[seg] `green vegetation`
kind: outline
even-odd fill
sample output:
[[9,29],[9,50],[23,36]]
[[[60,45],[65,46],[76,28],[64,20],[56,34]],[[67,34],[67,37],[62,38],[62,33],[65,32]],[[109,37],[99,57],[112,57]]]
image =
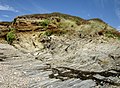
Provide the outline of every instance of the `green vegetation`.
[[93,21],[101,23],[106,24],[104,21],[98,18],[95,18],[87,20],[89,21]]
[[56,12],[49,14],[52,16],[57,16],[61,18],[63,18],[67,20],[71,20],[75,22],[76,22],[77,25],[85,24],[90,23],[88,21],[76,16],[73,16],[69,15]]
[[64,30],[74,28],[76,26],[75,22],[73,22],[69,20],[64,20],[66,21],[61,22],[58,24],[59,28],[66,29]]
[[43,28],[47,28],[50,23],[51,22],[47,19],[44,20],[40,22],[39,21],[39,25],[45,27]]
[[104,26],[97,23],[92,23],[91,26],[92,29],[95,29],[96,28],[101,30],[104,29]]
[[75,22],[76,22],[77,25],[86,24],[90,23],[88,21],[76,16],[66,15],[68,14],[64,14],[57,12],[53,12],[55,13],[47,14],[36,14],[28,15],[24,15],[24,17],[30,17],[28,18],[37,17],[43,17],[47,19],[47,18],[54,17],[59,17],[60,19],[63,18],[67,20],[71,20]]
[[48,36],[50,36],[54,33],[52,31],[48,30],[49,31],[45,31],[45,35]]
[[112,32],[114,31],[106,31],[106,33],[105,33],[107,37],[112,38],[116,38],[120,39],[120,32],[116,31]]
[[11,31],[7,33],[6,38],[8,43],[11,44],[12,44],[12,43],[15,38],[15,29],[13,28],[8,29]]
[[50,36],[54,34],[57,35],[61,35],[67,33],[67,30],[54,29],[49,29],[40,33],[40,36],[45,36],[43,35],[47,36]]
[[17,29],[13,28],[9,28],[9,31],[15,31]]

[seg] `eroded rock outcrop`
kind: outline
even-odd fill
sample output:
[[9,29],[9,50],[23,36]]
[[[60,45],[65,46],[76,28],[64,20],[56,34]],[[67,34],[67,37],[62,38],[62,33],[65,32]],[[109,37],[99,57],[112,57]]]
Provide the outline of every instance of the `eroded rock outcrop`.
[[[94,87],[100,85],[101,88],[102,88],[102,85],[107,87],[108,88],[114,87],[115,86],[116,88],[120,86],[119,84],[118,86],[120,79],[120,48],[120,33],[115,29],[99,19],[95,19],[85,20],[81,18],[64,14],[56,13],[53,13],[49,14],[42,14],[28,15],[20,16],[16,17],[12,23],[6,26],[4,26],[4,30],[2,28],[0,29],[4,34],[5,35],[1,37],[0,41],[2,41],[6,39],[5,37],[9,32],[14,31],[15,38],[14,39],[11,43],[13,46],[22,52],[27,53],[29,53],[34,60],[38,60],[50,66],[49,71],[53,71],[53,76],[58,78],[60,77],[64,79],[70,80],[72,78],[76,78],[75,75],[79,76],[78,78],[80,78],[80,74],[75,72],[83,72],[84,73],[80,73],[86,77],[88,76],[92,77],[89,79],[85,78],[84,82],[82,78],[81,80],[83,81],[83,85],[85,80],[91,80],[93,80],[89,82],[91,83],[88,88],[93,84]],[[118,81],[116,86],[114,83],[108,80],[114,80],[113,79]],[[108,73],[109,77],[106,76],[108,75],[101,75],[100,71],[107,74]],[[112,77],[109,74],[117,74],[116,77]],[[54,73],[57,70],[52,70],[53,68],[58,70],[60,72]],[[94,77],[94,74],[91,72],[96,73],[97,77]],[[94,82],[95,78],[97,78],[96,82]],[[66,75],[67,72],[71,74]],[[87,72],[90,74],[85,74],[85,72]],[[60,68],[61,66],[62,70],[57,68]],[[62,75],[58,73],[63,73],[63,75]],[[9,30],[9,29],[13,29],[14,30]],[[69,69],[64,69],[64,68],[68,68]],[[103,78],[101,81],[100,78]],[[105,79],[109,81],[103,80]],[[8,30],[5,32],[3,31]],[[0,59],[3,60],[4,62],[4,59]],[[100,77],[103,76],[105,77]],[[72,87],[75,88],[77,87]]]

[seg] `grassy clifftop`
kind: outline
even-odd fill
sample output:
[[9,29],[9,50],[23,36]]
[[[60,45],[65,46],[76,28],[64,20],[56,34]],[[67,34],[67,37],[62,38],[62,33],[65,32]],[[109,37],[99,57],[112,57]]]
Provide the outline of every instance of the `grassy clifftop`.
[[15,32],[14,32],[19,38],[18,34],[21,32],[27,33],[36,32],[40,34],[37,36],[41,36],[41,33],[43,36],[43,34],[47,36],[55,35],[60,36],[64,34],[65,35],[70,37],[71,36],[76,36],[81,38],[96,37],[102,36],[110,38],[120,39],[120,32],[119,32],[114,28],[110,26],[102,20],[98,18],[96,18],[88,20],[83,19],[79,17],[69,15],[55,12],[56,13],[44,14],[35,14],[19,16],[15,18],[12,22],[0,22],[0,35],[1,37],[5,37],[11,30],[9,29],[15,29]]

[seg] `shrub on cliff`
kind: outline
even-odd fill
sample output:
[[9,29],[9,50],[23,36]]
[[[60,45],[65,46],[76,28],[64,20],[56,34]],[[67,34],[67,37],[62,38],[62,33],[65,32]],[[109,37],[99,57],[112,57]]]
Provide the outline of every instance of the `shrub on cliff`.
[[11,28],[10,29],[9,28],[10,32],[8,32],[6,38],[8,43],[11,44],[12,44],[12,43],[15,38],[15,29]]
[[43,26],[44,28],[48,27],[48,26],[50,22],[50,21],[46,19],[42,21],[41,20],[40,25]]
[[113,31],[106,31],[106,36],[110,38],[115,38],[115,37],[119,39],[120,41],[120,32],[116,31],[111,32]]

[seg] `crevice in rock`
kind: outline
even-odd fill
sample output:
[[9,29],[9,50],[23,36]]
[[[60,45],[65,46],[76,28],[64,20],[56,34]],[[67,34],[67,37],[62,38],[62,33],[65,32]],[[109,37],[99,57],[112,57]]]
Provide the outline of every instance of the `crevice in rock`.
[[[93,80],[98,84],[103,85],[105,83],[109,83],[107,84],[113,85],[120,86],[120,82],[116,82],[109,78],[110,77],[115,77],[119,79],[120,75],[120,70],[114,69],[112,69],[104,71],[99,72],[89,71],[76,70],[71,68],[65,67],[59,67],[55,68],[52,68],[52,74],[49,75],[50,79],[51,78],[61,79],[62,81],[72,78],[80,78],[82,80],[92,79]],[[96,77],[96,75],[98,75],[101,77]]]
[[0,61],[5,61],[2,59],[0,59]]

